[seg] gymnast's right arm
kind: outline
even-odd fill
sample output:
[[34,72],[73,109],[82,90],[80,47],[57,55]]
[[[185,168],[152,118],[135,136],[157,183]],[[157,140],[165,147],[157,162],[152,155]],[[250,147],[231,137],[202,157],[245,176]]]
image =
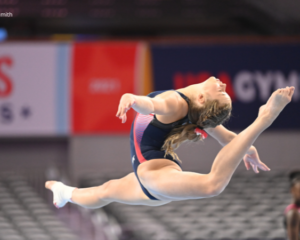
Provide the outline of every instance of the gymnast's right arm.
[[121,98],[116,116],[122,119],[122,123],[125,123],[127,119],[126,112],[131,108],[132,108],[139,113],[146,115],[152,113],[160,115],[170,115],[176,113],[179,106],[178,99],[178,94],[171,93],[167,94],[163,94],[163,96],[152,98],[145,96],[138,96],[133,94],[125,93]]

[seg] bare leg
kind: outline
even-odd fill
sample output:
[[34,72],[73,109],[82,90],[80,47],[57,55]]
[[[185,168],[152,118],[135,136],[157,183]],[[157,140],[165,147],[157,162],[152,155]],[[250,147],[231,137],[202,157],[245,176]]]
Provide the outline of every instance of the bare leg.
[[291,100],[294,90],[294,88],[284,88],[286,89],[281,89],[274,92],[266,104],[260,110],[259,115],[255,121],[247,128],[235,137],[231,142],[221,149],[214,162],[210,173],[215,175],[214,178],[220,178],[220,181],[228,183],[232,175],[240,162],[247,151],[257,138],[265,129],[269,127],[283,109]]
[[263,106],[256,120],[251,125],[238,135],[219,152],[214,162],[210,173],[205,175],[188,172],[181,172],[179,168],[175,164],[170,161],[162,159],[161,160],[149,161],[139,166],[138,173],[142,184],[152,193],[162,196],[163,199],[168,200],[181,200],[193,198],[201,198],[214,196],[222,192],[229,182],[235,170],[250,147],[261,133],[268,127],[269,127],[290,100],[293,94],[294,88],[287,88],[285,89],[277,90],[272,95],[266,105]]
[[[71,202],[86,208],[99,208],[104,206],[112,202],[117,202],[135,205],[148,205],[153,206],[162,205],[168,202],[160,202],[151,200],[143,193],[134,173],[131,173],[123,178],[109,181],[100,186],[88,188],[77,189],[73,190],[70,203]],[[46,182],[45,187],[51,190],[53,185],[57,182],[53,181]]]
[[110,182],[107,182],[102,185],[95,187],[76,189],[74,190],[72,194],[71,202],[86,208],[98,208],[103,207],[107,205],[113,201],[108,200],[104,200],[102,196],[100,196],[100,194],[105,192],[108,185],[110,185]]

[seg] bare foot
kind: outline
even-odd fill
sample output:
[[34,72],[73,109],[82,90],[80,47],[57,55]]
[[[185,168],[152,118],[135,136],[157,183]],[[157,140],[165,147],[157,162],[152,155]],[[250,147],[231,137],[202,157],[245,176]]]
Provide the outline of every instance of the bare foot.
[[260,107],[258,116],[265,116],[267,120],[268,120],[270,124],[277,118],[280,113],[284,108],[291,100],[294,93],[294,87],[285,87],[287,88],[282,88],[275,91],[273,93],[265,105],[264,105]]

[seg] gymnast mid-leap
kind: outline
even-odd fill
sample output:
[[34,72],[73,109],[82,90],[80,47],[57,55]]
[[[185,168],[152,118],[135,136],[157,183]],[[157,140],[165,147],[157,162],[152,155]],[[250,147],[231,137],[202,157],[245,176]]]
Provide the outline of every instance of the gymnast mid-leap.
[[[132,125],[130,140],[131,144],[131,159],[134,171],[121,179],[111,180],[100,186],[80,189],[64,185],[62,182],[46,181],[46,188],[52,190],[54,195],[54,203],[57,208],[63,207],[68,201],[87,208],[99,208],[113,202],[135,205],[157,206],[180,200],[208,198],[220,194],[228,184],[239,163],[243,160],[247,169],[253,168],[254,172],[259,173],[258,169],[265,171],[270,170],[259,158],[256,148],[252,145],[259,135],[272,124],[279,114],[290,101],[294,93],[294,87],[281,88],[273,92],[266,104],[260,107],[258,115],[255,121],[243,131],[237,135],[223,127],[222,123],[230,117],[231,109],[231,100],[226,91],[226,85],[214,77],[210,77],[205,82],[188,86],[182,89],[154,92],[146,96],[138,96],[131,94],[124,94],[121,99],[117,113],[123,124],[127,119],[126,114],[129,109],[133,109],[138,112]],[[211,171],[207,174],[202,174],[182,171],[180,161],[174,150],[184,141],[197,141],[206,137],[207,133],[217,140],[223,147],[217,155],[212,166]],[[204,161],[199,151],[199,160]]]

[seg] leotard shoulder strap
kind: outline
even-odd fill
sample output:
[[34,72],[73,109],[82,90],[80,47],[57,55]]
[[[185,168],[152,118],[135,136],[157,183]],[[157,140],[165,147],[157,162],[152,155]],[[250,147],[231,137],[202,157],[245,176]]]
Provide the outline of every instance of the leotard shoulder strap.
[[[153,121],[152,119],[151,124],[155,126],[156,127],[167,130],[171,129],[180,125],[182,125],[189,122],[188,115],[188,113],[185,117],[175,122],[167,124],[162,123],[159,121],[157,119],[155,115],[154,116]],[[190,101],[188,97],[183,94],[183,93],[176,91],[187,103],[189,106],[189,101]],[[159,94],[163,92],[165,91],[161,91]]]

